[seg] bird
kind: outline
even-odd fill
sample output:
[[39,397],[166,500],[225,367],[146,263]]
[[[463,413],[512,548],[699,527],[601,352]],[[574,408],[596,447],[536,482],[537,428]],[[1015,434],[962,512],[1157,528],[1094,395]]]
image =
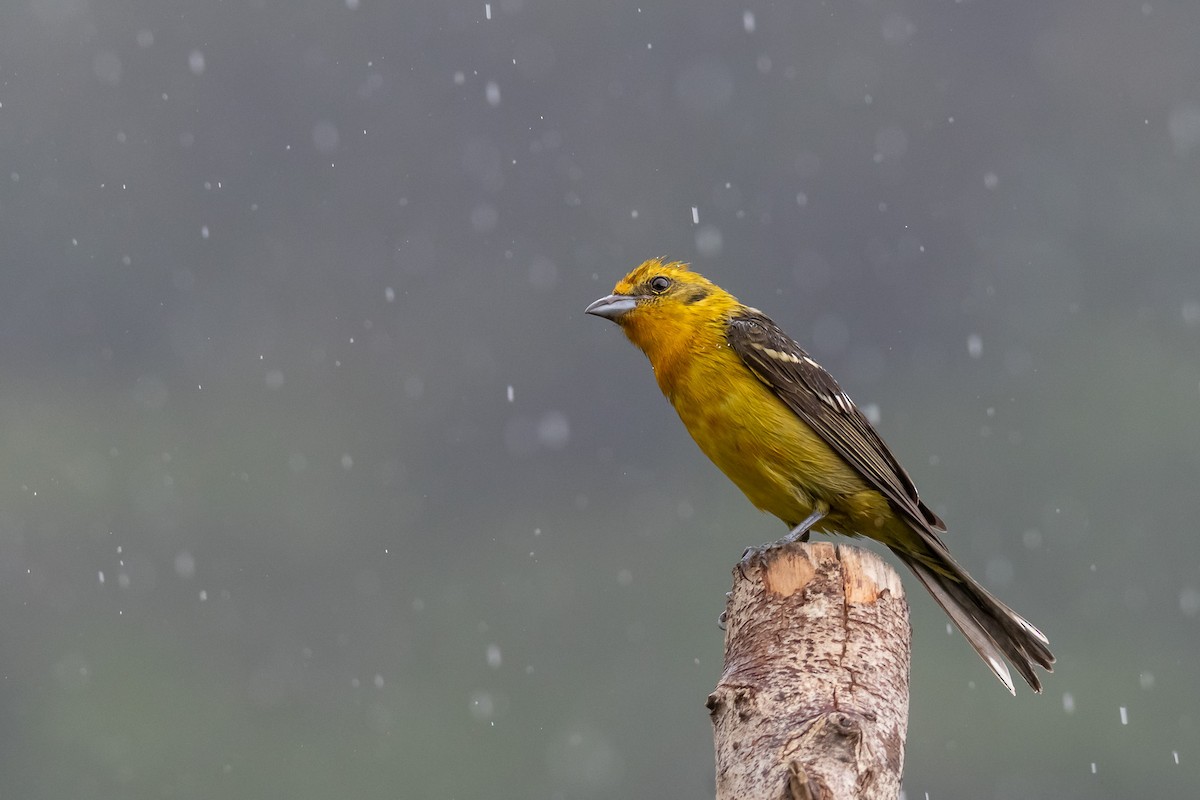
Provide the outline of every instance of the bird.
[[[912,571],[1010,693],[1016,693],[1006,659],[1036,693],[1043,689],[1035,666],[1052,673],[1055,660],[1046,635],[987,591],[952,557],[942,537],[947,525],[920,497],[915,484],[868,419],[829,373],[762,311],[749,306],[681,262],[651,258],[619,280],[612,293],[591,303],[584,312],[615,322],[650,361],[657,383],[702,451],[759,509],[774,515],[788,526],[788,534],[768,547],[807,540],[811,532],[867,537],[885,545]],[[749,548],[743,558],[759,549]]]

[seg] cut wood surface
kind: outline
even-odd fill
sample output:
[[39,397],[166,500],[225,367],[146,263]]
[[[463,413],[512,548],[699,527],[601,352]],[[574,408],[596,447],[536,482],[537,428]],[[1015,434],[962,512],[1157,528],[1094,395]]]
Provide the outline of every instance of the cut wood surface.
[[794,544],[769,550],[734,569],[734,586],[727,606],[724,671],[708,702],[714,728],[717,800],[827,799],[832,800],[892,800],[899,796],[907,724],[910,635],[907,605],[897,573],[872,552],[823,542]]

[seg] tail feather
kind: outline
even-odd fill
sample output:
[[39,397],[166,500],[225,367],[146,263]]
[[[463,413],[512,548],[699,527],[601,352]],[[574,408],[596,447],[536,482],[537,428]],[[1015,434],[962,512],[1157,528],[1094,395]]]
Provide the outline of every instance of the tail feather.
[[941,548],[933,547],[940,569],[934,569],[921,558],[896,548],[892,549],[914,573],[1008,690],[1015,695],[1015,687],[1004,661],[1008,660],[1034,691],[1040,693],[1043,686],[1033,667],[1038,666],[1051,673],[1055,659],[1048,647],[1048,638],[1034,626],[1014,612],[984,589]]

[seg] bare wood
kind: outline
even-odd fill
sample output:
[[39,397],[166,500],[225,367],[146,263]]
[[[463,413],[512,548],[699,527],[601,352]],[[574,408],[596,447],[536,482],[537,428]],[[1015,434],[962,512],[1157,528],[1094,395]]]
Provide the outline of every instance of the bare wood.
[[734,586],[726,611],[725,667],[717,688],[707,699],[714,727],[717,800],[893,800],[899,796],[907,722],[910,633],[907,605],[897,573],[871,552],[823,542],[794,544],[772,549],[734,571]]

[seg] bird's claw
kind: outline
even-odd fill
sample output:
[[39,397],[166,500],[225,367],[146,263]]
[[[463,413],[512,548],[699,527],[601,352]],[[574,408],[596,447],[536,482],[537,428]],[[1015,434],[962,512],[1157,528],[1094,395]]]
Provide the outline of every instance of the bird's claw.
[[738,569],[742,579],[746,578],[746,568],[762,558],[764,554],[778,543],[769,543],[767,544],[747,547],[744,551],[738,563]]
[[748,564],[763,557],[768,552],[782,543],[777,541],[755,546],[747,547],[743,552],[740,561],[743,564]]

